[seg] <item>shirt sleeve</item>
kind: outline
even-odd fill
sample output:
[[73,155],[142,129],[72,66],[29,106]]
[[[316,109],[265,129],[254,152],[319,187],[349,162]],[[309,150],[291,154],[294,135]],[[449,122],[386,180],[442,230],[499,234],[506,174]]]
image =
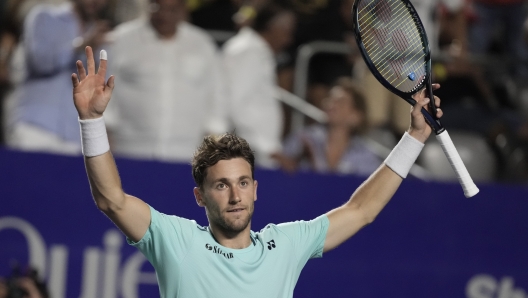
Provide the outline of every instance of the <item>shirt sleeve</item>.
[[164,256],[169,255],[173,255],[179,263],[184,258],[192,242],[196,225],[194,221],[175,216],[166,215],[150,207],[151,217],[151,222],[147,231],[141,240],[135,242],[127,238],[127,243],[139,249],[156,269],[163,265]]
[[298,221],[279,224],[278,227],[291,241],[296,255],[300,264],[304,265],[309,259],[322,257],[326,236],[329,224],[329,221],[326,215],[322,215],[310,221]]

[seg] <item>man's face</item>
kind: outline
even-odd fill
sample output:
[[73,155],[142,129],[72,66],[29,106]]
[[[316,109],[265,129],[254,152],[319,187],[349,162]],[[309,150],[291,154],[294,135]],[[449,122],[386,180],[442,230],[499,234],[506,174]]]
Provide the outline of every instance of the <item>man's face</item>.
[[323,109],[327,113],[328,117],[328,123],[331,125],[347,126],[351,128],[355,128],[360,125],[362,120],[363,114],[357,109],[356,109],[353,97],[341,87],[337,86],[331,89],[328,97],[324,100]]
[[185,15],[185,8],[183,0],[152,0],[150,6],[150,13],[151,23],[156,30],[162,35],[169,35],[173,33],[178,23],[184,19]]
[[293,36],[296,25],[295,15],[289,12],[283,12],[278,15],[270,22],[269,27],[267,31],[267,35],[269,36],[268,41],[272,49],[277,53],[281,52],[289,46],[293,40]]
[[102,9],[106,6],[107,2],[107,0],[77,0],[78,4],[79,7],[84,15],[90,19],[94,19],[97,18]]
[[253,180],[250,164],[242,158],[234,158],[229,160],[222,160],[213,166],[207,169],[207,173],[202,190],[195,188],[194,191],[197,202],[200,206],[205,207],[209,222],[212,227],[221,229],[224,233],[233,235],[250,228],[250,224],[254,209],[254,203],[256,200],[257,181]]

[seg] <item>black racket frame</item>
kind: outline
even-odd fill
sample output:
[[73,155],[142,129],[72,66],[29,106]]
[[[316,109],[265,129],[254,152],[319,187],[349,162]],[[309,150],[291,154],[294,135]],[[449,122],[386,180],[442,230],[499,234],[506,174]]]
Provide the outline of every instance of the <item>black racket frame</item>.
[[[433,99],[434,99],[431,80],[431,54],[426,32],[420,18],[413,5],[407,0],[395,0],[403,2],[405,6],[411,15],[418,30],[419,30],[422,43],[424,47],[426,63],[425,64],[426,72],[425,76],[418,86],[409,92],[403,92],[394,87],[386,80],[383,77],[376,68],[368,56],[367,52],[363,43],[359,26],[357,10],[360,2],[366,0],[356,0],[352,8],[353,26],[354,34],[362,57],[376,79],[386,88],[403,99],[413,106],[417,103],[411,96],[420,91],[423,87],[427,88],[428,97],[431,99],[429,105],[430,111],[436,111],[436,106]],[[443,132],[445,129],[439,120],[436,116],[436,113],[431,114],[424,108],[422,108],[422,113],[430,126],[437,135]],[[377,0],[381,2],[386,0]]]

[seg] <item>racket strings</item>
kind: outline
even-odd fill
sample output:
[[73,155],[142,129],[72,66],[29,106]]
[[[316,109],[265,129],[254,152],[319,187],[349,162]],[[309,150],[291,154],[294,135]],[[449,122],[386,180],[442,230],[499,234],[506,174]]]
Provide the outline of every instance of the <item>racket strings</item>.
[[[363,43],[370,59],[381,75],[393,85],[398,87],[405,83],[404,88],[408,91],[414,89],[419,81],[425,74],[425,52],[420,32],[416,26],[415,22],[411,15],[407,11],[407,7],[400,1],[394,1],[377,0],[373,1],[364,1],[360,3],[359,11],[357,16],[361,31],[361,35],[364,36]],[[419,79],[409,79],[411,74],[416,75]]]
[[[394,18],[385,26],[380,29],[386,31],[386,29],[394,26],[394,22],[396,22],[397,21],[399,16],[403,15],[404,12],[405,14],[405,7],[399,7],[397,11],[396,9],[396,14]],[[364,44],[369,42],[373,39],[375,35],[373,34],[367,36],[364,40]],[[361,22],[364,17],[371,17],[373,13],[369,12],[368,12],[359,19],[358,22]],[[369,25],[375,21],[377,19],[370,18],[366,20],[364,22],[371,21],[368,23],[364,25]],[[380,30],[376,28],[372,30]],[[389,31],[390,34],[393,31]],[[396,28],[395,26],[394,29]]]
[[[383,49],[373,52],[372,60],[375,65],[379,68],[381,74],[384,75],[391,70],[386,68],[389,66],[390,62],[395,62],[400,61],[405,59],[402,58],[407,58],[404,60],[413,61],[411,60],[419,61],[419,59],[424,57],[417,57],[415,60],[414,58],[418,55],[422,56],[420,52],[415,51],[413,56],[408,57],[410,56],[404,57],[408,54],[402,51],[397,52],[395,51],[391,51],[394,52],[388,55],[390,56],[386,56],[387,53],[383,52]],[[413,43],[420,38],[419,37],[411,39]]]
[[[387,77],[386,79],[391,81],[393,83],[400,79],[400,81],[397,85],[399,86],[407,81],[405,76],[402,80],[401,74],[404,74],[404,70],[409,69],[409,72],[416,71],[416,64],[421,61],[422,61],[418,68],[424,65],[421,53],[414,51],[413,55],[409,57],[409,53],[401,53],[404,48],[408,46],[408,40],[403,38],[405,34],[400,30],[393,30],[393,45],[399,52],[394,51],[387,53],[383,49],[376,51],[372,54],[373,56],[374,63],[383,77]],[[415,44],[419,42],[419,36],[415,33],[410,40],[410,42]],[[406,66],[405,63],[409,61],[415,61],[411,64]],[[372,43],[368,44],[372,46]]]
[[[395,54],[400,54],[400,56],[406,55],[404,51],[406,47],[407,40],[404,33],[401,28],[396,27],[388,33],[393,35],[393,41],[397,41],[395,45],[400,51],[400,53],[392,53]],[[375,63],[381,62],[379,60],[376,61],[376,58],[385,58],[382,56],[384,53],[385,47],[378,47],[378,50],[373,50],[371,56],[371,60]],[[410,41],[415,47],[418,41],[421,45],[421,41],[419,33],[417,30],[406,30],[407,32],[411,31]],[[374,49],[375,45],[372,40],[373,36],[376,34],[377,28],[372,29],[375,30],[374,34],[370,34],[365,40],[364,43],[367,48],[368,52],[370,47]],[[398,11],[396,17],[405,16],[404,11],[402,12],[402,5]],[[414,25],[409,28],[409,22],[406,22],[405,24],[407,28],[405,29],[415,29]],[[396,36],[401,38],[395,38],[395,32],[400,32],[400,36]],[[401,57],[388,57],[392,60],[396,60]],[[405,39],[405,42],[401,42],[401,39]],[[390,26],[395,24],[389,23]],[[398,18],[394,18],[394,20]],[[405,43],[405,45],[401,44]],[[402,23],[399,24],[402,25]]]
[[[376,58],[388,58],[391,60],[397,60],[402,57],[384,57],[386,46],[382,44],[382,47],[377,47],[378,50],[375,50],[376,46],[372,38],[376,33],[378,29],[374,28],[374,34],[370,34],[364,43],[368,51],[373,53],[368,56],[371,56],[371,60],[376,64],[381,60]],[[407,46],[407,40],[405,37],[406,34],[403,32],[401,28],[396,27],[388,33],[392,35],[393,39],[396,43],[395,42],[395,46],[400,50],[399,53],[393,51],[392,55],[397,54],[401,56],[405,55],[404,51]],[[420,37],[417,30],[407,30],[407,32],[411,31],[410,41],[416,46],[416,41],[421,42]],[[397,37],[401,38],[395,38],[395,31],[401,33]],[[400,12],[399,12],[397,16],[406,16]],[[370,51],[370,48],[374,48],[374,50]],[[401,39],[405,39],[404,43]],[[388,25],[393,25],[392,23]],[[413,29],[412,27],[409,29]],[[408,23],[405,24],[408,25]]]

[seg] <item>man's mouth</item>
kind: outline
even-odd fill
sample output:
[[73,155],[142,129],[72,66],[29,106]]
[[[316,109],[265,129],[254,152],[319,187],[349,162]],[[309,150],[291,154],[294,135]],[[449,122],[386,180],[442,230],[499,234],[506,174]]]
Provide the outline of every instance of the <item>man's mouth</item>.
[[243,211],[245,209],[243,208],[234,208],[229,210],[226,212],[233,213],[238,213]]

